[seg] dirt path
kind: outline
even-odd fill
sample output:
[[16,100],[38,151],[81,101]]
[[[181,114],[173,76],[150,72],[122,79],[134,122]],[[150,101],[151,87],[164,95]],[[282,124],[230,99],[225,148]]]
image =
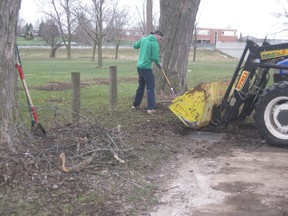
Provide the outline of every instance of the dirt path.
[[210,152],[208,157],[191,158],[186,156],[181,158],[173,170],[174,174],[172,178],[166,179],[157,195],[159,199],[160,203],[150,215],[153,216],[186,216],[190,215],[201,216],[288,216],[288,163],[288,150],[263,145],[253,151],[248,151],[241,148],[232,147],[227,153],[215,156]]

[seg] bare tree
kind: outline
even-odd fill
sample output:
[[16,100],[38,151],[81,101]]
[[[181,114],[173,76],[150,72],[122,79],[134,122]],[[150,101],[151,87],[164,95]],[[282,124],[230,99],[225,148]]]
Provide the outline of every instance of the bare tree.
[[11,151],[15,151],[18,140],[18,132],[16,129],[16,123],[18,114],[17,103],[17,72],[15,66],[15,53],[16,35],[17,23],[21,1],[22,0],[17,0],[13,1],[9,0],[2,0],[0,4],[0,12],[1,16],[0,23],[0,102],[0,156],[6,152]]
[[288,0],[277,0],[278,4],[282,6],[282,10],[283,11],[279,12],[273,14],[278,18],[284,18],[280,20],[283,20],[279,22],[278,25],[281,25],[277,28],[281,30],[275,33],[277,34],[281,33],[286,32],[284,33],[288,32],[288,20],[287,22],[288,14],[288,10],[287,6]]
[[[41,11],[45,14],[56,23],[60,32],[63,43],[66,48],[67,52],[67,59],[71,59],[71,43],[73,40],[74,34],[78,24],[77,25],[77,20],[75,14],[76,9],[77,11],[76,4],[77,0],[50,0],[46,2],[42,2],[44,1],[38,3],[40,8],[44,8],[46,9]],[[46,4],[45,3],[49,5],[45,7],[42,6]],[[47,8],[51,8],[51,11],[47,10]]]
[[[163,68],[171,78],[173,85],[179,93],[185,92],[187,89],[187,82],[186,78],[188,58],[193,34],[194,25],[196,18],[196,16],[200,2],[200,0],[160,0],[160,27],[165,35],[161,45],[161,52],[162,58]],[[160,73],[157,73],[156,80],[159,83],[161,83],[161,78]],[[158,85],[158,88],[164,88],[164,85]],[[158,89],[160,91],[164,89]]]
[[61,47],[61,44],[59,40],[60,33],[57,26],[52,19],[50,19],[45,22],[42,21],[42,22],[39,27],[39,33],[38,31],[39,36],[41,36],[44,41],[51,46],[51,49],[50,58],[55,58],[56,56],[56,52],[59,47]]
[[140,6],[136,6],[136,10],[138,17],[139,21],[138,24],[138,28],[141,30],[142,34],[143,35],[148,34],[155,29],[155,27],[159,25],[158,19],[158,15],[160,15],[156,12],[153,12],[153,0],[142,0],[142,2],[137,5],[141,5]]
[[146,16],[147,18],[145,8],[145,1],[147,0],[142,0],[142,7],[138,7],[138,5],[136,8],[139,20],[139,24],[138,24],[140,29],[142,33],[142,35],[145,35],[146,31]]
[[19,35],[24,36],[25,30],[25,20],[23,18],[19,17],[17,27],[17,35]]
[[97,62],[98,67],[103,67],[102,54],[102,48],[105,38],[109,33],[113,24],[114,17],[117,6],[117,0],[91,0],[89,5],[82,8],[82,11],[78,13],[78,17],[80,25],[90,38],[93,42],[93,48],[92,61],[95,61],[96,47],[98,52],[98,64]]
[[117,11],[115,13],[112,27],[109,36],[110,34],[110,40],[115,43],[115,59],[118,59],[118,54],[120,45],[123,40],[123,36],[125,35],[126,29],[125,27],[129,22],[128,10],[126,9],[118,10],[117,8]]
[[78,12],[77,17],[79,25],[77,26],[74,37],[76,41],[86,45],[91,45],[89,46],[93,47],[94,43],[90,36],[92,33],[89,31],[85,31],[84,27],[83,29],[83,24],[84,24],[89,21],[87,19],[85,16],[85,14],[82,14]]

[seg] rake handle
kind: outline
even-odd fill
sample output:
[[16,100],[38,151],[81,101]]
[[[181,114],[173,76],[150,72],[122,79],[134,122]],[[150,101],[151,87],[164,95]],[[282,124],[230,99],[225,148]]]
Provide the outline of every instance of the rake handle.
[[163,69],[162,67],[161,70],[165,78],[171,89],[173,89],[173,88],[164,70]]

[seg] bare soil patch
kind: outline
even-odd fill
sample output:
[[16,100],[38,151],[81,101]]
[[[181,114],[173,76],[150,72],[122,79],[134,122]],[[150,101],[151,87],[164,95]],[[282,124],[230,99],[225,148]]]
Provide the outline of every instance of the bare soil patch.
[[[49,91],[60,91],[67,90],[72,88],[72,84],[71,83],[59,82],[50,82],[45,85],[41,86],[37,86],[34,88],[38,90]],[[94,78],[96,79],[81,81],[81,87],[86,87],[92,85],[109,85],[109,79],[101,78]],[[117,81],[120,82],[133,82],[137,81],[138,78],[121,78]]]

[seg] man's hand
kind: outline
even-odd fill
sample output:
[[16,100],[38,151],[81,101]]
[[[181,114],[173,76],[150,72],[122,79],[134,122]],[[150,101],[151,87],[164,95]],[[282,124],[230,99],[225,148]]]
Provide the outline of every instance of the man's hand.
[[157,65],[159,69],[162,69],[162,63],[160,63]]

